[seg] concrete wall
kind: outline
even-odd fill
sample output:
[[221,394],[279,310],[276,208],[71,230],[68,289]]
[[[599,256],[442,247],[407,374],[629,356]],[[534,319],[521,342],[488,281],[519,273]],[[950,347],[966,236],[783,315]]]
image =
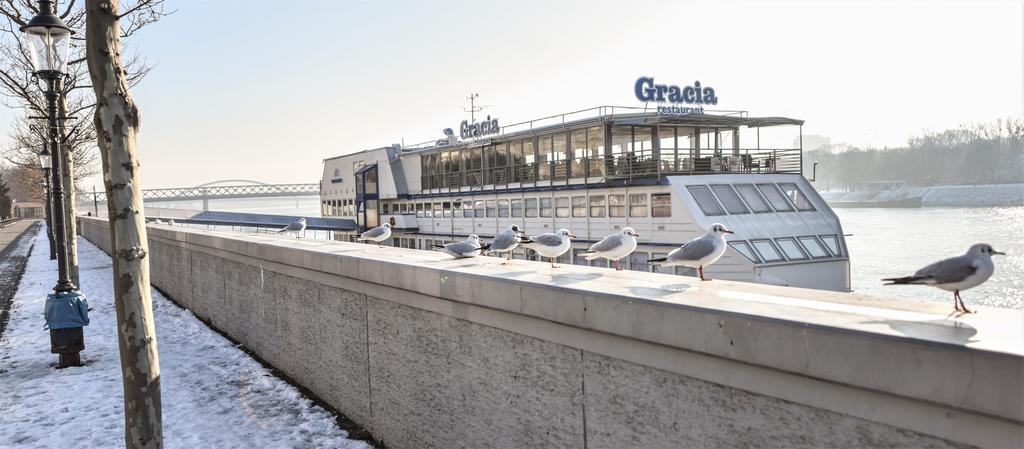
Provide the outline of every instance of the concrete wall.
[[[153,225],[149,229],[152,282],[176,301],[240,342],[365,428],[390,448],[469,448],[892,447],[1022,447],[1024,435],[1024,315],[1020,311],[988,309],[960,320],[949,320],[947,305],[886,301],[847,294],[717,281],[703,283],[692,278],[571,266],[552,269],[546,264],[518,260],[507,266],[492,258],[453,260],[439,253],[365,245],[226,233]],[[82,235],[109,252],[109,232],[105,221],[82,218]]]

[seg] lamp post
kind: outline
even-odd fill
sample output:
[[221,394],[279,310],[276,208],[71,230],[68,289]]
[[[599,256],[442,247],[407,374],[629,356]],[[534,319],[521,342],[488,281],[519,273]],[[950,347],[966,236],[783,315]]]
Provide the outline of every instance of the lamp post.
[[44,206],[45,218],[47,229],[47,235],[49,242],[50,260],[56,260],[57,258],[52,219],[51,221],[50,183],[49,179],[52,166],[52,161],[50,152],[44,147],[38,156],[43,175],[43,181],[42,186],[44,190]]
[[87,304],[69,277],[69,258],[67,252],[66,227],[64,221],[64,189],[62,176],[61,141],[58,112],[58,107],[72,30],[55,14],[53,0],[38,0],[39,13],[20,29],[26,37],[35,76],[45,81],[44,95],[47,106],[47,147],[43,153],[50,152],[52,219],[57,252],[58,278],[54,291],[47,299],[45,313],[51,339],[51,352],[59,354],[60,367],[80,365],[80,351],[84,349],[83,326],[88,324]]

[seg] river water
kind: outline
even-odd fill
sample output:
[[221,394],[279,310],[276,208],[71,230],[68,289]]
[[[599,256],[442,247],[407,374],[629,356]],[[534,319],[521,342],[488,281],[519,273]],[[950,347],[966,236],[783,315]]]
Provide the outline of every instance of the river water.
[[1019,309],[1024,309],[1024,207],[980,208],[952,208],[936,207],[912,209],[833,209],[839,217],[845,233],[850,234],[846,239],[851,259],[851,284],[854,291],[871,295],[937,301],[952,304],[952,293],[924,286],[883,286],[880,279],[911,274],[918,269],[934,261],[962,254],[974,243],[988,243],[998,251],[1006,252],[1006,256],[994,256],[995,272],[987,283],[960,293],[967,307],[973,304]]
[[[997,250],[1006,252],[1008,256],[995,256],[996,272],[989,281],[981,286],[961,293],[966,305],[983,305],[1024,310],[1024,207],[978,208],[958,208],[932,207],[915,209],[835,209],[845,232],[851,258],[851,285],[855,292],[879,296],[952,303],[951,293],[924,286],[882,286],[881,278],[908,275],[931,262],[962,254],[974,243],[988,243]],[[209,204],[212,210],[303,216],[319,216],[319,202],[317,197],[226,200],[214,200]],[[202,209],[201,201],[167,203],[146,203],[151,206]]]

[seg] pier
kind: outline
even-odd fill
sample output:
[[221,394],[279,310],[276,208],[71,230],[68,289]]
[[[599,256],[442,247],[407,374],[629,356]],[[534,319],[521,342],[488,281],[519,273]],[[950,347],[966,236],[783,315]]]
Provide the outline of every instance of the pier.
[[[701,282],[695,278],[570,266],[552,269],[545,264],[518,260],[507,266],[497,259],[453,260],[437,252],[149,225],[151,280],[168,297],[259,356],[364,428],[389,448],[444,447],[769,447],[785,442],[802,447],[1018,447],[1024,438],[1024,314],[1019,310],[982,308],[977,315],[951,318],[947,305],[894,301],[857,295],[725,281]],[[105,250],[110,237],[106,221],[82,216],[79,228],[85,238]]]

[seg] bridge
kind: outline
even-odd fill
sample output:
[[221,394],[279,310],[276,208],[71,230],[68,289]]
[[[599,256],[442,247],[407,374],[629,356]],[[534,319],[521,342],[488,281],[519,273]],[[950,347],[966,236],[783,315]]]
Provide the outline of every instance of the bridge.
[[[152,189],[142,189],[143,201],[174,201],[203,200],[203,210],[208,210],[208,200],[220,199],[259,198],[305,196],[319,196],[320,188],[320,183],[269,184],[258,181],[246,180],[223,180],[205,183],[192,187],[183,187]],[[80,190],[77,194],[80,201],[99,202],[106,202],[106,193],[102,191],[93,192]]]

